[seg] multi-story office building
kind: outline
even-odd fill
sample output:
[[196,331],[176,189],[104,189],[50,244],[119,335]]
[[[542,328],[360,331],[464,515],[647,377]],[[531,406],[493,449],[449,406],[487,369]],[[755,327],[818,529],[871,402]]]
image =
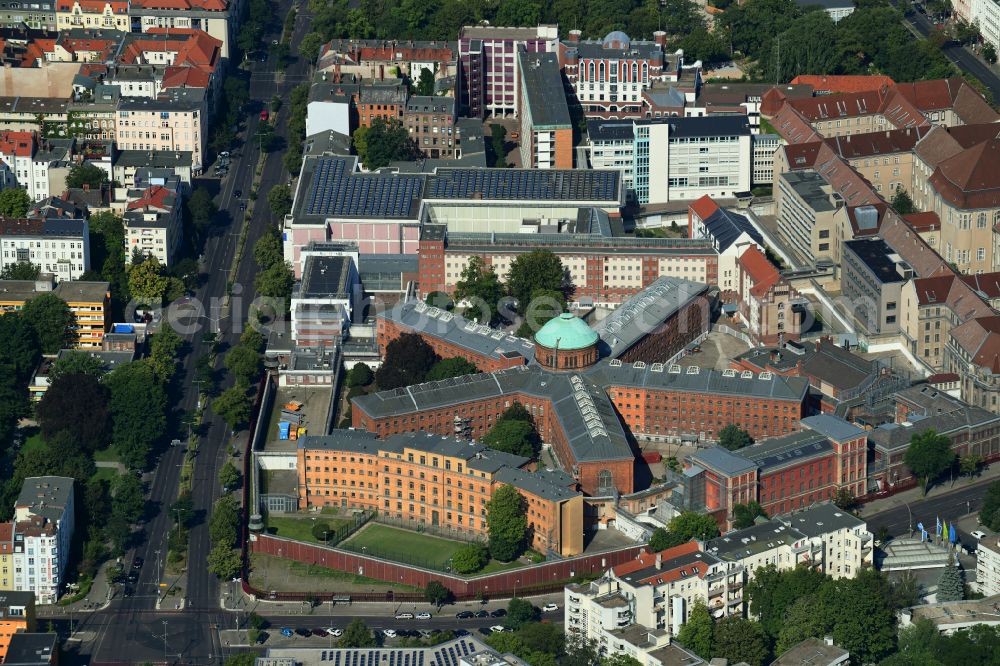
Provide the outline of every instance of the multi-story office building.
[[575,489],[576,481],[561,472],[530,472],[523,470],[530,460],[459,439],[419,432],[395,435],[381,440],[369,433],[343,430],[327,436],[306,436],[298,441],[297,452],[300,509],[328,506],[377,510],[380,514],[418,526],[424,525],[482,539],[487,534],[486,505],[499,486],[512,485],[526,500],[533,547],[544,553],[552,552],[561,556],[577,555],[583,551],[583,496]]
[[0,268],[23,262],[33,263],[44,273],[49,273],[60,281],[77,279],[90,269],[90,253],[88,224],[85,220],[49,218],[37,219],[0,219]]
[[869,335],[874,336],[898,333],[900,329],[901,309],[901,290],[904,283],[915,276],[913,270],[882,238],[847,240],[843,243],[842,281],[842,295],[851,305],[855,319]]
[[483,118],[487,115],[506,116],[517,114],[517,93],[519,88],[517,56],[520,52],[555,53],[558,47],[558,26],[539,25],[535,28],[520,27],[464,26],[459,33],[458,48],[460,72],[460,103],[465,113],[473,117]]
[[524,167],[539,169],[573,169],[573,127],[564,91],[557,55],[550,53],[520,53],[516,62],[519,71],[518,106],[521,133],[520,140],[521,161]]
[[976,584],[980,593],[987,597],[991,597],[1000,594],[1000,540],[995,533],[990,532],[979,540],[976,546]]
[[357,268],[352,258],[345,256],[307,256],[301,281],[296,285],[291,297],[292,340],[300,346],[314,348],[332,348],[342,341],[350,325],[354,303],[362,296]]
[[[778,221],[778,231],[782,239],[804,260],[810,262],[821,260],[839,263],[845,225],[842,218],[843,213],[838,214],[844,206],[844,200],[820,174],[812,170],[800,170],[776,174],[774,192]],[[876,213],[874,221],[866,214],[859,215],[859,222],[869,226],[877,223],[877,211],[872,208]]]
[[693,200],[705,195],[712,197],[732,197],[738,192],[750,191],[752,170],[751,131],[747,117],[739,115],[617,121],[593,120],[588,122],[590,162],[593,169],[617,168],[623,172],[623,181],[632,183],[630,187],[639,204],[655,204],[681,200]]

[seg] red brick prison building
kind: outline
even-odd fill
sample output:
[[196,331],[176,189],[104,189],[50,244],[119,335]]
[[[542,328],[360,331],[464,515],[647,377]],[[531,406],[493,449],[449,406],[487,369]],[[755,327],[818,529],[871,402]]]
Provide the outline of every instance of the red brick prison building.
[[525,469],[530,460],[464,440],[420,432],[398,434],[382,440],[364,431],[338,430],[324,436],[306,436],[297,442],[297,460],[299,509],[304,510],[329,506],[378,510],[382,515],[414,525],[428,525],[475,538],[484,538],[487,533],[486,506],[496,489],[504,484],[514,486],[525,500],[534,549],[570,557],[583,551],[583,495],[576,490],[576,481],[562,472],[533,472]]
[[699,451],[689,457],[685,474],[686,496],[690,509],[724,513],[729,517],[735,505],[757,500],[769,515],[785,513],[833,498],[841,488],[856,496],[863,495],[867,476],[867,432],[850,423],[830,415],[818,415],[802,419],[802,431],[766,439],[737,451],[730,451],[720,446]]
[[529,340],[509,335],[485,325],[481,325],[419,301],[411,301],[393,306],[377,314],[377,342],[380,356],[384,359],[387,345],[404,333],[417,333],[443,358],[462,358],[474,364],[483,373],[528,364],[535,356],[535,344]]

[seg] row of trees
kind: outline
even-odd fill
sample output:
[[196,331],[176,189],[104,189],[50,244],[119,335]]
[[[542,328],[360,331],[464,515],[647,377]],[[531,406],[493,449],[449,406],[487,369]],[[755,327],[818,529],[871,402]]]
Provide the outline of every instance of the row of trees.
[[288,312],[292,290],[294,283],[294,276],[290,264],[284,260],[282,245],[276,228],[272,227],[256,241],[253,250],[254,258],[258,266],[259,270],[255,278],[255,288],[259,296],[270,298],[276,311],[273,316],[280,316]]
[[560,314],[565,308],[567,299],[574,291],[568,272],[556,255],[547,250],[536,250],[517,256],[510,266],[505,283],[501,281],[495,270],[480,257],[471,257],[455,288],[454,296],[457,301],[466,301],[468,305],[463,314],[466,318],[493,325],[516,316],[525,317],[517,332],[520,337],[530,337],[550,319]]
[[217,501],[213,507],[209,524],[209,537],[213,547],[207,558],[208,570],[223,580],[228,580],[238,575],[241,565],[240,552],[236,548],[239,538],[240,514],[241,510],[239,505],[231,494],[226,494]]
[[227,369],[235,379],[234,385],[224,391],[212,401],[212,410],[226,421],[230,428],[234,430],[241,425],[246,424],[249,420],[253,405],[255,382],[263,368],[263,358],[262,354],[265,344],[262,334],[253,328],[249,327],[241,333],[240,342],[227,353],[224,362]]

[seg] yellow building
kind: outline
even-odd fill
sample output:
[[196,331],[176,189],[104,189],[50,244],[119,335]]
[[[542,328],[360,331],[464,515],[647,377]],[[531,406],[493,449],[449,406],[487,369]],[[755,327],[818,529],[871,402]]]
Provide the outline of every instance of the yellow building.
[[14,590],[14,562],[13,539],[13,522],[0,523],[0,590]]
[[130,32],[130,23],[128,13],[129,3],[115,0],[104,2],[100,0],[60,0],[56,9],[56,21],[58,30],[67,30],[75,28],[102,28],[126,32]]
[[37,280],[14,280],[0,281],[0,311],[21,310],[29,300],[50,291],[66,302],[74,317],[74,329],[76,340],[73,346],[79,349],[101,349],[103,336],[109,327],[110,294],[108,282],[86,281],[63,281],[55,285],[51,274],[41,274]]

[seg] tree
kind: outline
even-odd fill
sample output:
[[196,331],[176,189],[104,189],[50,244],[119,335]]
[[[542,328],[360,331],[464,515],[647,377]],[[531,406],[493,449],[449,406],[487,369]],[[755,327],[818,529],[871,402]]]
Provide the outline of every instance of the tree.
[[494,167],[499,168],[507,168],[506,155],[506,145],[505,140],[507,131],[505,126],[498,124],[491,125],[491,143],[494,155]]
[[69,188],[87,188],[95,190],[99,189],[103,184],[108,182],[108,175],[105,170],[89,162],[84,162],[72,166],[66,178],[66,186]]
[[257,351],[242,345],[237,345],[226,354],[225,363],[226,368],[232,373],[238,383],[252,384],[262,370],[262,357]]
[[268,204],[273,215],[278,218],[282,218],[291,211],[292,203],[292,192],[288,185],[282,184],[272,187],[267,196]]
[[834,498],[834,504],[843,511],[851,511],[858,507],[858,503],[857,499],[849,489],[841,488],[837,492]]
[[864,664],[878,662],[894,648],[896,635],[896,613],[889,604],[888,584],[882,573],[870,568],[864,568],[853,578],[847,579],[827,580],[819,589],[817,595],[817,610],[825,615],[828,631],[823,635],[831,635],[837,645],[850,652],[853,660]]
[[110,393],[109,408],[112,426],[112,445],[121,462],[131,469],[144,469],[151,446],[163,435],[166,427],[166,411],[167,399],[161,383],[157,380],[151,366],[143,361],[136,361],[119,366],[103,377],[102,381]]
[[1000,531],[1000,481],[991,484],[987,489],[983,498],[983,505],[980,511],[979,518],[980,523],[986,526],[993,531]]
[[705,541],[719,536],[718,523],[709,515],[686,511],[672,518],[668,526],[669,531],[680,536],[684,543],[693,539]]
[[650,550],[655,553],[680,545],[684,543],[679,536],[673,534],[664,528],[658,527],[653,532],[648,545]]
[[535,458],[541,440],[532,424],[524,421],[499,419],[485,436],[481,438],[482,443],[494,449],[527,458]]
[[170,507],[170,516],[179,525],[185,527],[190,527],[194,520],[195,515],[192,497],[190,491],[184,491]]
[[219,210],[213,199],[209,191],[204,187],[196,187],[187,201],[187,209],[190,221],[198,232],[202,233],[211,226],[214,217]]
[[745,589],[745,597],[749,599],[749,610],[751,615],[759,620],[767,634],[773,638],[778,636],[786,616],[786,612],[795,600],[815,593],[826,579],[821,573],[804,566],[785,571],[779,571],[773,563],[755,570],[753,579],[748,582]]
[[131,474],[118,474],[111,483],[111,508],[112,514],[120,517],[130,524],[137,523],[145,511],[145,487],[141,480]]
[[443,359],[434,364],[428,372],[425,381],[439,381],[447,378],[480,373],[479,369],[472,363],[461,357],[454,357]]
[[519,255],[511,263],[507,278],[508,293],[516,300],[518,313],[524,316],[529,305],[532,294],[538,291],[547,291],[558,292],[566,295],[572,291],[572,287],[568,282],[567,273],[558,257],[549,250],[535,250]]
[[798,598],[791,602],[787,609],[784,621],[781,623],[775,646],[775,654],[779,655],[790,649],[805,639],[823,636],[827,630],[826,618],[822,614],[817,612],[817,600],[815,595],[810,594]]
[[435,80],[433,71],[426,68],[421,68],[417,81],[416,88],[416,94],[424,96],[433,96],[435,92]]
[[753,526],[757,518],[760,517],[767,519],[768,517],[766,513],[757,501],[751,501],[745,504],[736,504],[733,508],[733,525],[734,529],[742,529]]
[[232,495],[224,495],[216,503],[213,509],[209,523],[209,534],[211,542],[215,545],[223,545],[230,549],[237,544],[240,513],[240,509]]
[[69,375],[78,374],[99,377],[106,373],[106,368],[103,361],[99,358],[88,353],[73,351],[60,356],[53,364],[49,372],[49,382],[50,386],[60,378]]
[[503,287],[492,266],[488,266],[480,256],[472,256],[463,270],[454,290],[455,301],[468,303],[463,315],[468,319],[482,323],[494,323],[499,319],[498,304],[503,295]]
[[49,387],[36,407],[36,415],[44,439],[49,440],[62,431],[67,433],[77,446],[90,453],[106,446],[108,439],[108,409],[109,393],[96,376],[83,374],[60,375]]
[[376,382],[381,390],[386,390],[404,387],[423,382],[428,372],[440,359],[431,347],[420,335],[413,333],[403,333],[386,346],[385,358],[376,373]]
[[708,609],[704,602],[699,599],[691,607],[687,620],[681,627],[676,640],[699,656],[706,660],[711,657],[714,630],[713,621]]
[[906,189],[901,186],[897,186],[890,203],[893,209],[901,215],[907,215],[916,212],[915,206],[913,201]]
[[439,581],[435,580],[430,580],[425,589],[425,597],[428,602],[435,605],[439,608],[450,601],[453,597],[451,590],[446,587]]
[[964,599],[964,583],[961,570],[957,566],[954,560],[949,557],[949,561],[942,571],[938,580],[936,598],[937,602],[959,601]]
[[505,0],[499,5],[495,20],[497,25],[506,26],[516,26],[537,25],[541,19],[541,5],[533,0]]
[[357,387],[366,386],[372,382],[374,378],[374,373],[366,363],[362,362],[357,362],[348,373],[347,380],[347,385],[352,388]]
[[[238,654],[232,655],[226,659],[223,666],[254,666],[258,655],[253,652],[247,652]],[[252,646],[259,640],[259,630],[251,629],[248,632],[248,640]],[[256,632],[251,640],[251,632]]]
[[344,630],[343,635],[338,639],[338,648],[349,648],[378,647],[378,642],[376,637],[368,627],[362,620],[355,618]]
[[41,272],[39,266],[28,261],[21,261],[16,263],[6,265],[0,273],[0,280],[36,280]]
[[516,631],[531,623],[537,622],[540,616],[540,610],[529,601],[518,597],[513,597],[508,603],[504,626]]
[[150,339],[150,351],[149,362],[153,369],[155,374],[162,382],[167,383],[173,376],[177,369],[177,359],[184,345],[184,341],[170,325],[162,325]]
[[389,120],[380,117],[374,119],[369,127],[362,132],[356,130],[353,137],[356,151],[361,161],[368,170],[372,171],[387,166],[392,162],[399,161],[410,161],[420,157],[421,151],[401,122],[395,119]]
[[970,477],[978,474],[980,468],[983,463],[983,458],[979,455],[970,453],[962,456],[959,461],[959,465],[961,473]]
[[17,312],[8,312],[0,316],[0,340],[4,341],[0,348],[0,365],[12,370],[13,374],[10,378],[15,380],[19,383],[26,383],[37,367],[41,352],[40,345],[35,328],[30,321]]
[[34,297],[25,304],[22,310],[22,315],[35,331],[41,351],[46,354],[55,354],[61,349],[67,347],[76,338],[73,331],[74,317],[66,302],[50,291]]
[[522,496],[513,486],[503,485],[496,490],[486,506],[489,537],[489,549],[493,558],[503,562],[511,561],[520,555],[523,550],[525,537],[528,529],[525,502]]
[[0,191],[0,215],[11,218],[21,218],[25,217],[33,202],[27,192],[19,187],[11,187]]
[[931,483],[954,464],[955,456],[948,438],[942,435],[937,434],[935,430],[930,429],[923,432],[915,434],[911,437],[910,445],[904,456],[904,463],[917,478],[923,480],[923,492],[925,496]]
[[731,451],[738,450],[746,446],[750,445],[753,441],[748,432],[740,428],[734,424],[729,424],[722,429],[719,434],[719,442],[721,446]]
[[995,48],[992,44],[987,42],[983,46],[981,50],[981,54],[984,60],[991,65],[997,63],[997,52]]
[[238,486],[241,480],[242,476],[238,469],[233,465],[231,461],[227,461],[220,470],[218,476],[219,483],[223,488],[232,489]]
[[730,663],[744,662],[752,666],[762,666],[768,656],[768,647],[765,633],[759,622],[750,620],[731,614],[720,621],[714,626],[712,656],[728,659]]
[[249,420],[252,405],[252,401],[248,393],[248,386],[238,383],[222,393],[212,401],[212,410],[224,419],[231,429],[235,429]]
[[604,658],[600,661],[601,666],[643,666],[636,658],[624,653],[616,653]]
[[283,307],[287,310],[294,283],[294,275],[290,265],[286,262],[278,262],[256,275],[255,282],[255,288],[260,295],[276,299],[284,299]]
[[461,547],[455,551],[452,557],[452,567],[458,574],[469,574],[478,572],[489,562],[489,552],[486,546],[476,543],[470,543]]
[[140,300],[143,304],[151,306],[159,306],[162,302],[170,282],[163,273],[161,263],[154,257],[149,257],[139,264],[131,263],[126,269],[129,291],[134,298]]
[[275,264],[283,261],[283,252],[281,241],[277,235],[273,233],[264,233],[255,243],[253,249],[253,257],[260,268],[268,268]]
[[298,48],[298,52],[301,57],[309,63],[313,63],[317,60],[324,41],[320,33],[314,31],[306,34],[299,43]]
[[241,566],[241,560],[239,551],[220,544],[214,547],[209,553],[207,557],[207,569],[221,580],[229,580],[238,576]]

